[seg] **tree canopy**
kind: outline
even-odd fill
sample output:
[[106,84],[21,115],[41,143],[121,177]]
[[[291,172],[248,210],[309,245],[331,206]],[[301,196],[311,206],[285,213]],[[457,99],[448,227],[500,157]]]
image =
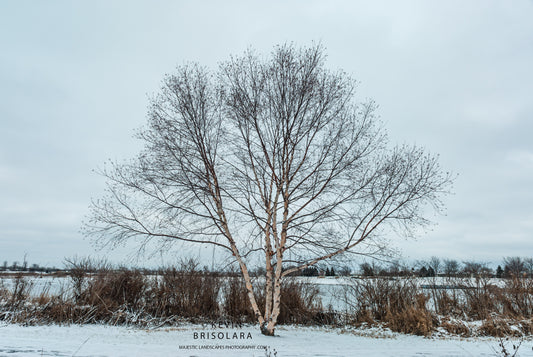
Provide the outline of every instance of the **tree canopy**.
[[[130,162],[114,163],[102,172],[108,179],[108,195],[93,201],[90,218],[85,225],[86,233],[97,238],[119,241],[140,237],[146,241],[154,238],[215,245],[232,256],[238,264],[245,280],[251,304],[264,333],[273,334],[279,307],[280,284],[284,276],[322,261],[351,252],[371,254],[380,249],[379,239],[392,228],[409,234],[413,228],[428,224],[427,206],[438,210],[442,207],[441,196],[447,192],[452,181],[450,174],[442,171],[436,157],[415,146],[390,146],[384,129],[376,114],[376,104],[372,101],[356,102],[356,82],[346,72],[325,69],[324,47],[297,48],[292,45],[282,45],[275,48],[269,57],[263,57],[250,50],[221,64],[217,72],[212,72],[198,64],[183,65],[165,77],[160,93],[151,101],[147,126],[138,133],[146,146],[139,156]],[[248,262],[259,257],[266,267],[265,306],[259,308],[248,272]]]

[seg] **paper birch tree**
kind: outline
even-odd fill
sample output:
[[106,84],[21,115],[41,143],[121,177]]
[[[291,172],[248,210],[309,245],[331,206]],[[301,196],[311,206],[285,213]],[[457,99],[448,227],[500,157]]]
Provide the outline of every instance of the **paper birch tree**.
[[[440,168],[436,157],[415,146],[389,146],[386,134],[375,113],[377,107],[373,101],[356,102],[356,83],[348,73],[326,69],[324,50],[321,46],[298,48],[290,44],[275,47],[270,56],[260,56],[250,50],[221,64],[215,73],[197,64],[180,66],[164,79],[161,91],[151,102],[147,126],[138,133],[146,146],[137,158],[125,163],[114,163],[102,172],[108,181],[108,194],[92,202],[90,216],[84,226],[87,235],[117,242],[133,239],[175,241],[214,245],[229,254],[237,263],[245,283],[249,300],[262,333],[273,336],[280,311],[281,284],[288,275],[329,259],[355,253],[369,254],[384,235],[401,230],[409,235],[412,229],[428,224],[428,208],[441,210],[441,198],[449,189],[452,177]],[[265,266],[265,279],[254,282],[249,273],[250,261],[259,257]],[[264,306],[259,306],[256,296],[260,290],[266,297]]]

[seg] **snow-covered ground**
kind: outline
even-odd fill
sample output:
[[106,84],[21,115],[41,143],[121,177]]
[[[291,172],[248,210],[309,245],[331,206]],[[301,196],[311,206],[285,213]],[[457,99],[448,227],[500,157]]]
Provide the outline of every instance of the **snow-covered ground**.
[[[38,296],[42,294],[53,295],[59,295],[64,292],[70,292],[72,283],[69,277],[59,277],[51,275],[23,275],[24,280],[28,286],[28,289],[31,296]],[[13,276],[4,276],[0,275],[0,288],[4,288],[13,291],[16,280]]]
[[[260,334],[255,326],[233,327],[186,325],[179,327],[150,330],[135,328],[103,326],[102,325],[38,326],[27,327],[9,324],[0,326],[0,356],[176,356],[275,356],[279,357],[294,356],[410,356],[501,356],[501,350],[498,346],[499,340],[492,338],[463,339],[455,338],[438,339],[397,334],[377,329],[346,331],[307,327],[281,326],[277,329],[275,337],[267,337]],[[529,340],[522,343],[517,356],[533,356],[533,341]],[[234,333],[244,339],[232,339]],[[508,341],[508,347],[512,352],[512,341]],[[201,333],[211,338],[200,339]],[[264,350],[268,347],[270,355]]]

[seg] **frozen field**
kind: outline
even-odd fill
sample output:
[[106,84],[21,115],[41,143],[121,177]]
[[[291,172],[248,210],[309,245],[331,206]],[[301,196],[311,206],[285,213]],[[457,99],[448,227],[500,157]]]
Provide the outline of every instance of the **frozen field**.
[[[217,328],[210,326],[188,325],[182,328],[147,330],[135,328],[88,325],[23,327],[18,325],[0,325],[0,356],[196,356],[332,356],[442,356],[502,356],[497,339],[491,338],[480,339],[436,338],[427,338],[397,334],[381,330],[364,330],[353,333],[340,330],[328,330],[317,328],[293,327],[281,327],[276,331],[279,336],[273,337],[262,336],[255,327]],[[524,341],[517,356],[533,356],[532,348],[533,341]],[[203,332],[225,335],[223,339],[195,339],[194,336]],[[234,332],[245,335],[246,339],[226,339],[226,334],[231,337]],[[265,345],[271,350],[270,354],[265,353]],[[512,350],[511,340],[508,347]]]

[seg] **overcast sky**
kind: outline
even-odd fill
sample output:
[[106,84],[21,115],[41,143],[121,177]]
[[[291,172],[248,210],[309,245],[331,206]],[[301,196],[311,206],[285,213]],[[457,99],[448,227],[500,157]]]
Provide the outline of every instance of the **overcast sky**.
[[[440,156],[442,167],[458,174],[453,195],[446,198],[447,216],[432,217],[438,224],[414,241],[394,240],[406,259],[420,259],[434,255],[462,260],[471,259],[496,263],[504,256],[533,256],[533,1],[267,1],[0,1],[0,261],[21,261],[26,253],[29,263],[61,266],[64,257],[92,255],[94,250],[78,231],[91,198],[102,195],[105,180],[91,171],[110,158],[118,160],[135,156],[142,144],[131,136],[145,122],[148,97],[158,91],[162,77],[183,62],[197,61],[216,70],[217,63],[251,46],[263,53],[269,53],[275,45],[290,42],[305,46],[320,41],[326,47],[328,68],[345,70],[359,80],[358,99],[372,98],[380,105],[379,112],[389,131],[392,143],[415,143]],[[129,259],[128,249],[111,254],[115,260]]]

